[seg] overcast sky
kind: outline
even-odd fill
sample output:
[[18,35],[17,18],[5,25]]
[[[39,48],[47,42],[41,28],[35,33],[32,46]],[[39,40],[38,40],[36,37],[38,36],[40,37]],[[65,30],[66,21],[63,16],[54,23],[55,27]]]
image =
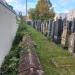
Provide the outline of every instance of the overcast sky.
[[[53,5],[55,12],[58,13],[68,12],[70,10],[75,8],[75,0],[50,0]],[[16,11],[16,12],[21,11],[22,11],[23,15],[27,14],[25,13],[26,5],[26,0],[6,0],[9,4],[13,6]],[[38,0],[27,0],[28,2],[28,9],[33,8],[34,8]]]

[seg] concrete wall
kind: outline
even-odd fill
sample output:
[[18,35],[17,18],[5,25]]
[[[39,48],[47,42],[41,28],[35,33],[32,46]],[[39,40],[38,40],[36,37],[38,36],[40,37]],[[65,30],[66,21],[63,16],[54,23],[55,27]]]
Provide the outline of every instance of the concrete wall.
[[16,24],[16,15],[10,10],[2,4],[0,2],[0,67],[2,63],[4,59],[4,58],[8,53],[10,50],[12,43],[14,39],[14,37],[16,33],[18,26],[18,24]]

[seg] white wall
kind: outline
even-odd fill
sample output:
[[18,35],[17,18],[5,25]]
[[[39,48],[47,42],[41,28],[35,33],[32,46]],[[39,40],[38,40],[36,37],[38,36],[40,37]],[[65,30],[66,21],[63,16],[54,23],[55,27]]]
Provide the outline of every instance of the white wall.
[[67,19],[71,21],[73,20],[74,17],[75,19],[75,9],[71,10],[70,10],[67,16]]
[[16,33],[17,27],[18,29],[18,24],[16,24],[16,15],[11,11],[3,5],[0,3],[0,67],[2,63],[4,59],[4,58],[8,53],[11,47],[12,43],[13,40]]

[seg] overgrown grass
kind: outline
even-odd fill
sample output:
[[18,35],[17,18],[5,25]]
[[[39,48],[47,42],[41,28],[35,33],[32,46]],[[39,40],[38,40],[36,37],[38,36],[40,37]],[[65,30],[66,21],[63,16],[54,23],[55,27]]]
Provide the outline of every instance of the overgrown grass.
[[[51,61],[53,58],[66,57],[70,56],[68,57],[72,56],[71,55],[69,52],[62,48],[61,47],[60,45],[57,45],[50,40],[50,41],[43,35],[32,27],[28,25],[25,24],[25,22],[21,22],[20,25],[19,29],[17,33],[21,35],[22,36],[26,34],[27,33],[31,35],[34,42],[35,41],[37,43],[37,47],[36,51],[40,60],[41,64],[43,68],[44,72],[45,75],[60,75],[60,69],[54,67],[54,66]],[[12,65],[10,61],[8,60],[11,60],[12,57],[14,59],[14,56],[17,57],[17,61],[15,66],[18,66],[14,68],[16,68],[16,72],[15,69],[11,70],[12,71],[5,74],[6,75],[17,75],[18,71],[18,67],[19,57],[15,56],[17,54],[19,56],[20,51],[18,47],[19,42],[20,42],[22,37],[20,37],[18,36],[15,40],[16,42],[15,41],[12,49],[11,49],[10,53],[9,52],[10,55],[8,56],[11,56],[11,58],[5,59],[4,65],[8,65],[6,66]],[[13,52],[15,54],[10,54],[12,53],[11,51],[15,51]],[[16,46],[15,44],[15,42],[17,44]],[[17,49],[17,52],[14,52],[16,51]],[[6,63],[7,60],[8,63]],[[20,41],[17,41],[18,40]],[[13,73],[14,72],[16,73]]]
[[51,41],[50,41],[44,36],[39,32],[36,31],[38,30],[36,30],[30,26],[29,25],[25,25],[26,27],[26,31],[31,34],[31,35],[33,39],[37,44],[37,48],[36,51],[40,59],[43,69],[45,73],[45,75],[60,75],[60,70],[54,67],[54,66],[51,62],[52,59],[56,57],[56,58],[61,57],[67,57],[72,55],[66,50],[60,47],[62,46],[58,45],[57,45]]
[[19,46],[20,40],[21,42],[23,35],[26,33],[23,33],[27,31],[25,31],[26,29],[26,27],[22,26],[21,27],[22,22],[21,20],[20,25],[16,34],[16,36],[13,42],[12,47],[8,55],[6,56],[1,68],[1,72],[0,75],[18,75],[18,71],[19,61],[20,56],[19,58],[20,53],[22,50]]

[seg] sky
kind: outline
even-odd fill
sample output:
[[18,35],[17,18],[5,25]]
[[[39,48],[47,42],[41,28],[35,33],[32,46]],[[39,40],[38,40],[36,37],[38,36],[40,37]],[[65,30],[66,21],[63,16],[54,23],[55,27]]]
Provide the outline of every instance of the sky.
[[[53,6],[56,13],[66,13],[71,10],[74,9],[75,9],[75,0],[50,0]],[[21,11],[23,14],[24,16],[26,13],[26,1],[24,0],[6,0],[9,4],[13,6],[14,10],[17,12]],[[36,5],[38,0],[27,0],[28,2],[28,10],[31,8],[35,8]]]

